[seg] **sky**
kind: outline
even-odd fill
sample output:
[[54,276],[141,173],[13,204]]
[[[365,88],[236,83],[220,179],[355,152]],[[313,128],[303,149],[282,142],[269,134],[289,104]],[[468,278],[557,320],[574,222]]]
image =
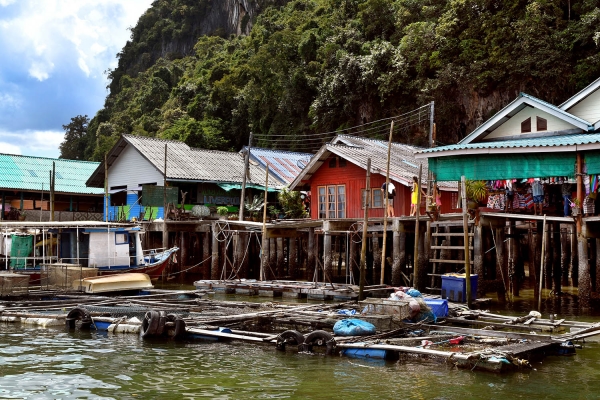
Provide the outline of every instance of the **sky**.
[[57,158],[60,153],[58,148],[64,137],[63,125],[69,124],[72,118],[78,115],[87,115],[90,119],[102,108],[108,92],[106,71],[117,66],[116,56],[130,37],[131,32],[128,28],[135,26],[139,18],[150,6],[153,0],[0,0],[0,153]]

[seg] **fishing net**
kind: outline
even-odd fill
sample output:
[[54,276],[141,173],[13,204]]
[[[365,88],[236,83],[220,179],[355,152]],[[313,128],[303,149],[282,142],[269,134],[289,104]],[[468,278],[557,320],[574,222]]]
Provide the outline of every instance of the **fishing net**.
[[49,265],[43,265],[41,271],[41,287],[44,289],[67,290],[78,290],[79,285],[75,281],[79,282],[80,279],[97,276],[98,272],[97,268],[89,268],[76,264],[53,264]]
[[6,273],[0,273],[0,296],[8,296],[26,294],[28,293],[29,279],[29,275],[22,274]]

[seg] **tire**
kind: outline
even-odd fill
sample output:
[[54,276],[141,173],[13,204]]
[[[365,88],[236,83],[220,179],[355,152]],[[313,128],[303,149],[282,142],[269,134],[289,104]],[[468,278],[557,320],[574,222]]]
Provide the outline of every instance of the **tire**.
[[286,330],[276,337],[276,349],[278,350],[285,351],[286,344],[295,345],[299,347],[304,343],[305,339],[303,334],[295,330]]
[[160,317],[159,312],[155,311],[150,311],[145,314],[145,317],[142,323],[141,336],[146,337],[152,336],[156,334]]
[[93,321],[91,315],[88,310],[82,307],[76,307],[70,311],[67,315],[66,320],[66,327],[70,329],[75,329],[79,324],[80,329],[89,329]]
[[335,340],[331,334],[325,331],[321,330],[317,330],[312,332],[305,337],[304,344],[304,348],[306,351],[313,352],[313,346],[322,347],[326,347],[326,354],[329,355],[333,354],[336,345]]
[[186,334],[187,333],[186,328],[186,324],[184,320],[178,317],[175,321],[175,330],[173,338],[175,339],[179,339],[183,338]]
[[165,332],[165,324],[167,320],[167,316],[165,311],[159,311],[159,318],[158,325],[156,331],[156,335],[160,336],[161,335]]

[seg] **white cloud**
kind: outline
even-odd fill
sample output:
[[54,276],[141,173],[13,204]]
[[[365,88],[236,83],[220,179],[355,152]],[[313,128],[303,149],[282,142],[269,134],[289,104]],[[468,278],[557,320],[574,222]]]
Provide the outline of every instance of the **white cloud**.
[[64,131],[46,130],[23,130],[14,132],[0,131],[0,153],[21,154],[31,156],[39,156],[53,158],[58,158],[59,154],[59,145],[64,139]]
[[[61,63],[76,63],[86,76],[103,76],[102,72],[116,63],[115,57],[131,35],[127,28],[135,25],[140,16],[151,4],[152,0],[105,0],[101,2],[94,0],[22,0],[10,6],[21,10],[7,18],[0,17],[0,36],[6,39],[0,39],[1,45],[11,47],[11,52],[18,53],[27,64],[25,68],[33,78],[42,81],[51,77],[55,67],[62,70]],[[9,0],[0,0],[0,4],[6,6],[13,3]]]
[[21,148],[12,144],[4,142],[0,142],[0,153],[22,155]]
[[16,0],[0,0],[0,6],[4,6],[5,7],[11,4],[16,2]]
[[19,107],[21,103],[21,102],[16,95],[8,93],[1,93],[0,91],[0,111],[5,112],[9,109],[15,109]]

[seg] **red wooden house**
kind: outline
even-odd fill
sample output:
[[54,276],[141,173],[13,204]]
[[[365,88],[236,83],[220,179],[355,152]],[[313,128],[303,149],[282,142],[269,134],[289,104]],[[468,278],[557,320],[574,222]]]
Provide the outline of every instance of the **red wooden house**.
[[[311,219],[323,219],[360,218],[364,216],[363,199],[366,187],[366,167],[368,158],[371,158],[370,203],[369,217],[384,217],[385,200],[381,188],[386,179],[388,142],[370,139],[341,135],[322,147],[290,185],[291,190],[311,190]],[[423,188],[426,189],[426,179],[428,174],[427,163],[414,158],[414,153],[422,148],[392,142],[390,162],[390,181],[396,186],[396,196],[394,202],[394,215],[397,217],[410,215],[410,201],[413,176],[418,176],[420,163],[422,165]],[[457,201],[456,182],[438,182],[442,197],[442,213],[454,212]],[[425,200],[423,197],[421,213],[425,211]]]

